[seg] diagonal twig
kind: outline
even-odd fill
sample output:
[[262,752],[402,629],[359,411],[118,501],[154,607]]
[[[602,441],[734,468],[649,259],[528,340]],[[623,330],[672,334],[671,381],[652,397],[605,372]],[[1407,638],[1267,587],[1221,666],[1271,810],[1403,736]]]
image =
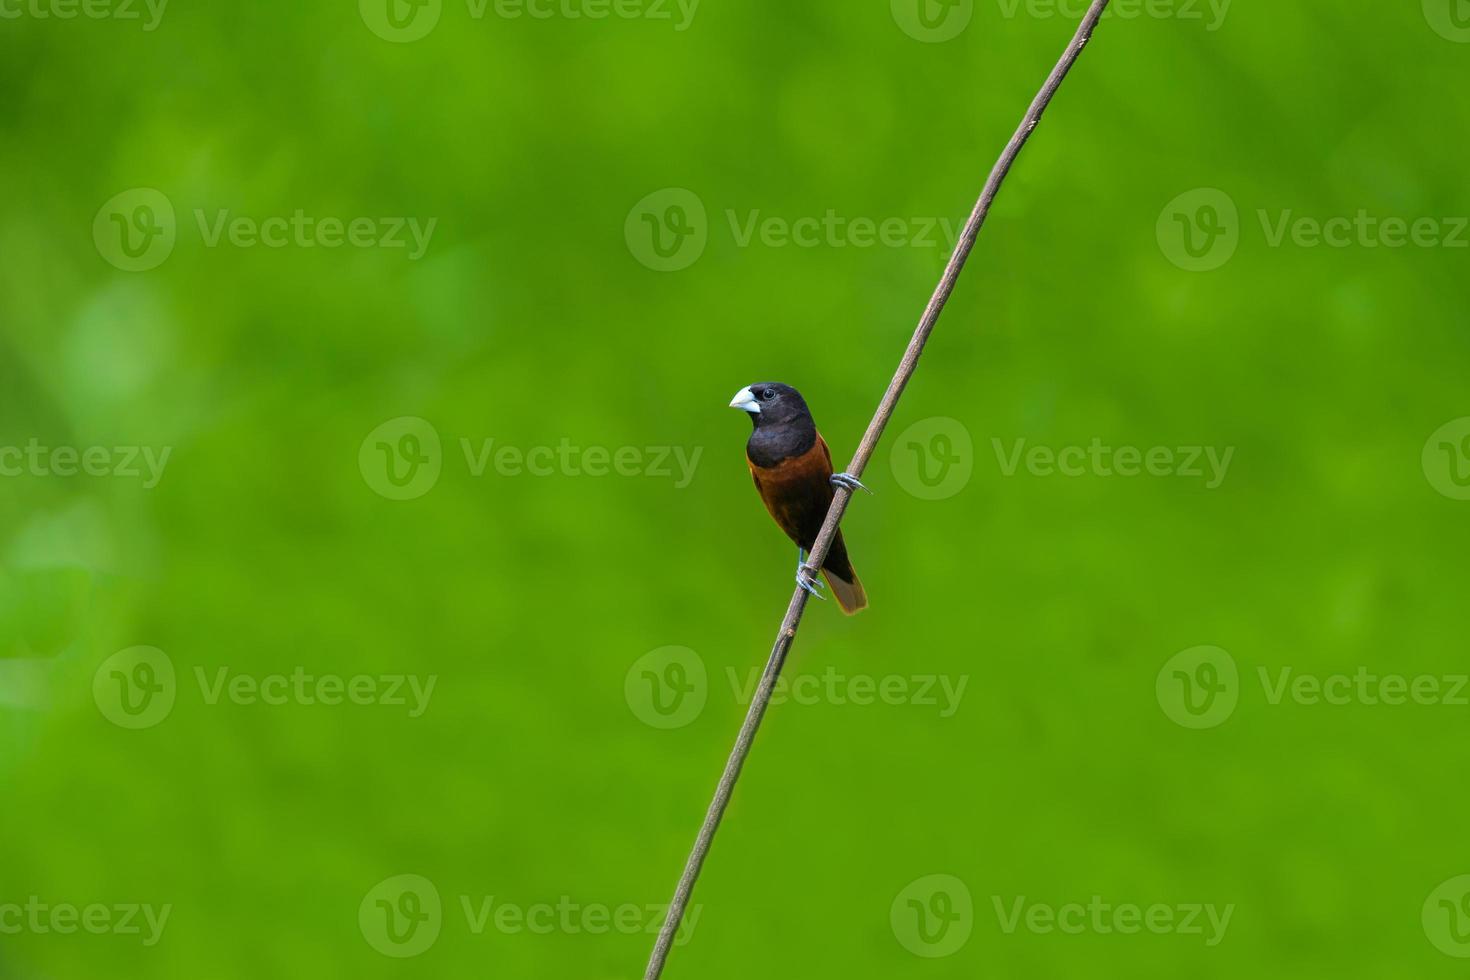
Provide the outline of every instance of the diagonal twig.
[[[921,353],[953,291],[992,204],[1017,157],[1096,28],[1110,0],[1094,0],[1074,36],[995,165],[938,284],[846,472],[860,479],[918,363]],[[767,665],[675,893],[645,973],[645,980],[659,980],[698,877],[769,704],[807,603],[809,594],[798,586],[789,604]],[[838,486],[826,519],[807,559],[811,567],[821,568],[853,493],[847,487]]]

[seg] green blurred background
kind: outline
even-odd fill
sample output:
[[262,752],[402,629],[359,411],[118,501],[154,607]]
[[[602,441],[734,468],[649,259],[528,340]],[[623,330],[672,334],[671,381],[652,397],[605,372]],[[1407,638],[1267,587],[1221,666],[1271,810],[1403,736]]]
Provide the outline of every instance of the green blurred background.
[[[1081,13],[1030,2],[699,3],[559,0],[543,18],[509,5],[185,4],[63,19],[39,0],[0,2],[0,447],[107,448],[110,476],[21,466],[0,492],[0,977],[637,977],[712,789],[792,586],[793,552],[757,503],[741,453],[749,423],[724,406],[743,384],[780,379],[803,389],[839,461],[849,458],[948,252],[936,220],[957,223]],[[1107,19],[1008,182],[958,289],[844,525],[873,608],[854,620],[814,603],[788,673],[838,683],[773,708],[696,896],[700,916],[669,977],[1463,976],[1466,779],[1470,706],[1272,699],[1258,675],[1463,674],[1470,422],[1465,232],[1470,20],[1463,1],[1211,7],[1181,0]],[[1224,936],[1003,928],[1015,902],[1056,907],[1105,902],[1234,907]],[[436,221],[426,249],[209,241],[220,212],[258,222],[299,211],[312,218]],[[1224,480],[1006,467],[1013,447],[1082,447],[1233,449]],[[209,697],[220,671],[258,682],[299,669],[315,677],[435,677],[427,710],[375,704]],[[31,899],[49,906],[171,905],[162,936],[4,928]],[[1205,644],[1239,667],[1209,728],[1176,723],[1171,657]],[[1434,222],[1445,242],[1387,247],[1358,231],[1336,248],[1275,227],[1358,214]],[[144,675],[113,655],[141,646],[155,671],[161,708],[127,728],[111,683]],[[399,875],[423,876],[441,902],[409,943],[383,939],[388,914],[407,914]],[[911,695],[857,705],[848,695],[889,679],[966,685],[953,713]],[[937,874],[957,917],[925,948],[907,901]],[[916,469],[939,433],[959,476],[930,493]],[[123,473],[127,446],[171,453],[157,483]],[[779,229],[830,211],[850,222],[794,245]],[[485,444],[556,458],[536,476],[507,456],[476,469]],[[897,219],[893,241],[872,243],[849,221]],[[130,272],[119,228],[157,246]],[[1209,254],[1193,258],[1178,235],[1192,220]]]

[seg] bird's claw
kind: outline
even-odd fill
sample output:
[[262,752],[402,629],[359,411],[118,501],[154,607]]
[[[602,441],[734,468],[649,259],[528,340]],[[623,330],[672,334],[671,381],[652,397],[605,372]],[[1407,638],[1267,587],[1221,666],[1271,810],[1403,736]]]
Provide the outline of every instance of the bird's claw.
[[796,577],[796,584],[811,595],[819,599],[827,598],[820,591],[823,587],[822,583],[816,577],[816,570],[803,563],[798,566]]
[[843,487],[851,491],[861,490],[871,495],[873,491],[856,478],[846,473],[836,473],[830,479],[830,483],[834,486],[838,486]]

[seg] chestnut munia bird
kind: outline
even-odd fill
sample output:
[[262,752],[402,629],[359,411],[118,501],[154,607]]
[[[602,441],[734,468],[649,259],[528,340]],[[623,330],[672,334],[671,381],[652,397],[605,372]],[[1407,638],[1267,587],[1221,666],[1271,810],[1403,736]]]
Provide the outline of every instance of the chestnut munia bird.
[[[745,449],[749,468],[760,497],[779,527],[799,546],[799,559],[796,581],[804,589],[819,598],[812,568],[804,562],[819,533],[834,496],[833,485],[868,491],[859,481],[846,474],[834,474],[829,449],[819,433],[805,401],[796,389],[781,383],[757,383],[739,391],[729,405],[750,414],[754,430]],[[839,529],[821,569],[844,613],[852,615],[868,606],[864,589],[853,569]]]

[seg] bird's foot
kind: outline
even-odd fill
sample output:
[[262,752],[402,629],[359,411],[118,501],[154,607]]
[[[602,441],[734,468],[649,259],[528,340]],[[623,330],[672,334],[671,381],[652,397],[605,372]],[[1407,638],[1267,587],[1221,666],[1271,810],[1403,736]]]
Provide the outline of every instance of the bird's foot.
[[850,491],[862,490],[870,495],[874,492],[856,478],[846,473],[836,473],[830,479],[830,483],[834,486],[844,487]]
[[827,598],[821,592],[823,585],[816,575],[818,571],[804,562],[798,565],[795,579],[798,586],[813,596],[819,599]]

